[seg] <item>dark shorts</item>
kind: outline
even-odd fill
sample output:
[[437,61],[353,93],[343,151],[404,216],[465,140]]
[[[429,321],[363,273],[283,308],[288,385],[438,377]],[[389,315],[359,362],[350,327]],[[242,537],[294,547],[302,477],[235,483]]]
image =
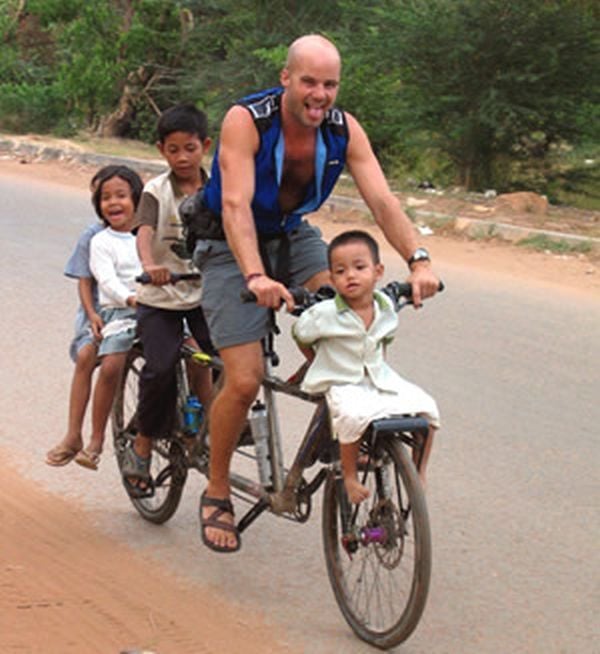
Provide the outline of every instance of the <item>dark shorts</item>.
[[[247,287],[237,263],[226,242],[222,240],[206,240],[197,242],[193,260],[202,273],[203,286],[202,305],[213,343],[217,349],[258,341],[268,332],[268,310],[251,303],[241,303],[240,292]],[[288,270],[290,286],[304,285],[314,275],[328,269],[327,258],[327,246],[321,237],[320,230],[304,221],[289,234],[289,263]],[[280,244],[278,239],[268,241],[265,246],[274,271],[278,268],[276,258]]]

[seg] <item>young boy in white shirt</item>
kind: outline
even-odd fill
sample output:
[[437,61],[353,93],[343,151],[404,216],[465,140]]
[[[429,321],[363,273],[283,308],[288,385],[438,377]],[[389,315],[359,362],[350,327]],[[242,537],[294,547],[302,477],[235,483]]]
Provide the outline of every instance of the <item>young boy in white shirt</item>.
[[357,229],[339,234],[328,246],[328,259],[333,285],[338,294],[333,299],[320,302],[303,313],[293,327],[293,336],[305,354],[312,362],[302,383],[303,391],[325,393],[334,432],[340,443],[340,453],[345,487],[350,500],[357,504],[368,497],[368,490],[358,481],[357,464],[362,434],[373,419],[399,414],[425,414],[431,426],[419,468],[420,481],[425,484],[425,472],[433,439],[433,429],[439,427],[439,415],[436,403],[424,390],[400,377],[384,360],[385,347],[392,339],[398,323],[396,312],[389,297],[375,288],[383,274],[377,242],[367,233]]

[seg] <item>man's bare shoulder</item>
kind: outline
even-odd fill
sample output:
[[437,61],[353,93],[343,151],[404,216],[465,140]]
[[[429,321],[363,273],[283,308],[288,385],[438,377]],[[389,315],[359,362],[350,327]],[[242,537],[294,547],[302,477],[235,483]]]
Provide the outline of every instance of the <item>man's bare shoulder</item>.
[[228,110],[223,121],[220,136],[220,141],[221,155],[232,152],[253,154],[257,152],[259,145],[259,136],[251,115],[243,106],[235,105]]
[[236,104],[229,108],[225,115],[222,125],[222,130],[232,126],[242,127],[253,127],[254,123],[251,114],[246,107]]

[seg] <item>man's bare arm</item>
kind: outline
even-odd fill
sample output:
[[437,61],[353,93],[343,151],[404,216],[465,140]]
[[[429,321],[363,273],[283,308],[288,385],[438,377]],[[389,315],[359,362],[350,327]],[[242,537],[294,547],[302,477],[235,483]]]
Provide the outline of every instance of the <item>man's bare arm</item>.
[[283,297],[291,310],[294,302],[284,286],[266,276],[259,249],[256,229],[251,207],[255,186],[255,167],[254,158],[259,146],[259,137],[251,117],[246,109],[238,105],[229,110],[223,122],[221,131],[219,160],[222,180],[222,213],[223,225],[228,244],[232,251],[245,278],[255,275],[248,283],[248,287],[256,294],[258,303],[265,306],[277,307]]
[[[378,161],[374,154],[367,136],[363,129],[353,116],[346,114],[350,135],[347,156],[347,164],[355,183],[378,225],[391,245],[407,262],[417,248],[418,244],[415,228],[403,210],[398,199],[391,191]],[[434,294],[440,282],[431,270],[429,262],[421,261],[412,265],[409,280],[413,286],[413,296],[416,306],[421,305],[421,300]]]

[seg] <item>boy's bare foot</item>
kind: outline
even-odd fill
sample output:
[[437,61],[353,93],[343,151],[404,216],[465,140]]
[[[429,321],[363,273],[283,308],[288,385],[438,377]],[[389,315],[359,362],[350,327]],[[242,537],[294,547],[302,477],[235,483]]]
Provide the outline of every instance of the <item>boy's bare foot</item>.
[[66,465],[71,462],[82,448],[83,444],[81,437],[77,439],[70,439],[69,437],[65,437],[61,442],[49,450],[46,454],[45,462],[49,465],[57,467]]
[[97,470],[100,462],[101,451],[92,450],[90,446],[79,451],[75,458],[75,462],[85,468],[93,470]]
[[358,504],[369,497],[370,494],[368,489],[360,483],[356,477],[344,478],[344,483],[348,497],[353,504]]

